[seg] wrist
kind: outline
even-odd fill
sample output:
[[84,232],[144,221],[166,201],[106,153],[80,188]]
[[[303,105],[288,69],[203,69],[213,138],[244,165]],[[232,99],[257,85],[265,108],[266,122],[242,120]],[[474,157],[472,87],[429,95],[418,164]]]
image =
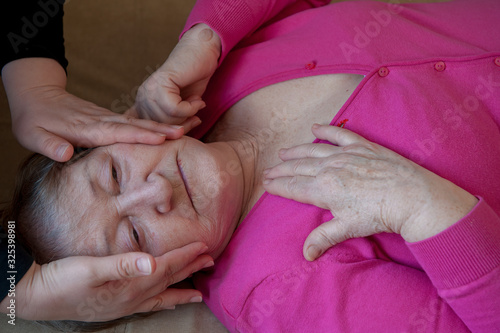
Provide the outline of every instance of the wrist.
[[477,198],[468,192],[446,180],[438,189],[428,190],[427,200],[421,206],[417,214],[413,215],[413,218],[407,220],[401,228],[401,236],[408,242],[417,242],[434,236],[448,228],[460,220],[470,212],[478,202]]
[[51,90],[65,90],[66,82],[66,75],[64,70],[58,62],[52,59],[46,58],[24,58],[10,62],[3,67],[2,74],[2,78],[9,103],[11,111],[19,109],[17,105],[23,105],[29,101],[31,95],[41,88],[48,88]]

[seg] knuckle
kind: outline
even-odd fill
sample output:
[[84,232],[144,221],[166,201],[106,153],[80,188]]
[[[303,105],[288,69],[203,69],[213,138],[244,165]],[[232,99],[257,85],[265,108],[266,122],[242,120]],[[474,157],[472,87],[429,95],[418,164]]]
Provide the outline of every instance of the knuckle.
[[164,286],[165,289],[176,282],[174,277],[174,273],[175,273],[171,266],[169,265],[165,271],[164,276],[163,282]]
[[317,232],[316,236],[318,240],[319,240],[321,244],[326,244],[324,245],[332,246],[336,244],[336,243],[333,238],[332,235],[329,234],[328,231],[323,228],[319,228],[318,230],[317,228]]
[[305,163],[306,162],[302,159],[297,159],[299,160],[295,160],[292,165],[292,170],[294,174],[296,174],[300,173],[300,170],[302,170]]
[[328,159],[328,164],[330,167],[337,168],[342,168],[346,167],[346,165],[351,163],[352,159],[351,155],[347,153],[340,153],[334,156],[333,156]]
[[163,309],[163,301],[161,297],[155,297],[149,311],[158,311]]
[[134,275],[135,269],[134,264],[124,258],[120,258],[117,263],[116,268],[119,275],[123,278],[127,278]]
[[286,182],[285,187],[286,191],[290,192],[294,192],[297,186],[297,177],[295,176],[293,176]]

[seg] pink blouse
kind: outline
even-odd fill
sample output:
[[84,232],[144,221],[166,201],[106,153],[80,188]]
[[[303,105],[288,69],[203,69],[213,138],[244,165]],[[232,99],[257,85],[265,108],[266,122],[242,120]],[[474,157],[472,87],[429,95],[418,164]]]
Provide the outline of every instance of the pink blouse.
[[338,73],[354,73],[366,76],[332,121],[332,126],[348,118],[345,127],[397,152],[481,198],[480,202],[466,217],[436,236],[418,243],[407,243],[397,234],[382,234],[346,241],[332,248],[314,263],[306,262],[302,255],[303,241],[318,224],[333,218],[329,212],[316,207],[265,194],[238,228],[227,248],[210,273],[198,274],[195,281],[209,307],[229,330],[235,332],[452,332],[500,332],[500,64],[500,2],[496,0],[469,1],[461,0],[444,3],[399,5],[368,1],[357,1],[326,5],[329,1],[198,0],[188,20],[186,30],[201,21],[211,26],[222,38],[223,48],[220,68],[212,79],[204,97],[208,107],[200,113],[204,124],[193,134],[200,138],[228,108],[252,92],[271,84],[305,76]]

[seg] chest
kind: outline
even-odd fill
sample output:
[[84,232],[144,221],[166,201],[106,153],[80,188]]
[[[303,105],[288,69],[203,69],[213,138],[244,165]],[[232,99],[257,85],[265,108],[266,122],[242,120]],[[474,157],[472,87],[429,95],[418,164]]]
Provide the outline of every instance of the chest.
[[311,127],[314,123],[329,124],[362,80],[364,76],[352,74],[331,74],[307,77],[290,80],[264,87],[242,99],[231,107],[219,121],[215,128],[214,132],[232,133],[237,137],[239,132],[247,132],[254,136],[257,142],[261,159],[268,163],[278,162],[274,157],[279,149],[305,143],[311,143],[315,138],[311,132]]

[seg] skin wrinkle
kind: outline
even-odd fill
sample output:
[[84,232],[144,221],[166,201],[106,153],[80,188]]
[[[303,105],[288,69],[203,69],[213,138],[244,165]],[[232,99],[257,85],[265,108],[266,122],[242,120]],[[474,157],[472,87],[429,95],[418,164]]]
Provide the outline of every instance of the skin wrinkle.
[[[122,144],[98,148],[91,154],[67,168],[66,174],[69,179],[68,185],[63,189],[62,198],[79,198],[79,205],[63,205],[66,216],[71,216],[68,225],[76,221],[77,231],[82,237],[73,234],[73,254],[105,255],[120,252],[143,250],[156,256],[194,241],[205,240],[212,254],[218,255],[225,246],[238,222],[244,197],[242,193],[243,180],[242,171],[231,177],[224,169],[229,160],[239,160],[238,152],[228,143],[216,143],[207,145],[190,138],[182,140],[170,141],[159,147],[144,146],[137,150],[137,145]],[[187,184],[194,185],[195,192],[213,195],[202,203],[200,217],[196,213],[191,204],[178,165],[178,160],[193,161],[184,166]],[[112,184],[111,163],[120,174],[122,185],[121,191],[115,191],[107,184]],[[129,247],[129,243],[133,240],[131,223],[139,234],[141,249]],[[164,200],[170,200],[170,211],[163,214],[156,209]],[[212,188],[206,188],[204,180],[210,180]],[[195,195],[193,199],[195,206],[198,199]],[[164,182],[170,183],[166,191]]]

